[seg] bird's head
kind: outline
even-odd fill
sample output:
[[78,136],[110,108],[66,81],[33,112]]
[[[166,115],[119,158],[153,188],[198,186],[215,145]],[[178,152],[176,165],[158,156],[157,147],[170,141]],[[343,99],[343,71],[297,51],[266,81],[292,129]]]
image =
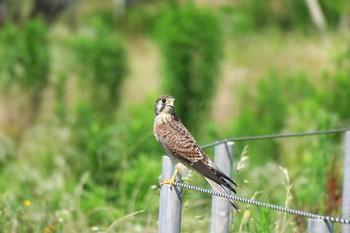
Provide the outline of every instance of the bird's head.
[[155,106],[155,115],[157,115],[161,113],[170,114],[176,113],[175,112],[174,108],[175,106],[175,98],[172,96],[168,95],[165,95],[161,96],[157,99],[154,108]]

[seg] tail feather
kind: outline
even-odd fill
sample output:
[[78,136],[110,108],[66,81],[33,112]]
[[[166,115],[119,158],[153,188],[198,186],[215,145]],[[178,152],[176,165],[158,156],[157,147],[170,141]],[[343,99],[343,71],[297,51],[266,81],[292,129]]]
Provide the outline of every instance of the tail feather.
[[[208,178],[205,178],[215,191],[223,193],[230,194],[229,191],[226,190],[222,185],[218,184],[212,180]],[[234,208],[238,211],[240,212],[240,210],[236,203],[233,202],[233,200],[226,198],[226,201]]]

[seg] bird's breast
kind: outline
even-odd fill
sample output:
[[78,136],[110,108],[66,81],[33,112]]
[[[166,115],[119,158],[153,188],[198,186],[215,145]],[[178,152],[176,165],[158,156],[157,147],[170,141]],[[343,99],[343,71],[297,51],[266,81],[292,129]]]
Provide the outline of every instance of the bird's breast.
[[159,114],[155,117],[154,126],[155,124],[155,126],[160,124],[164,124],[172,120],[172,118],[171,114],[161,113]]

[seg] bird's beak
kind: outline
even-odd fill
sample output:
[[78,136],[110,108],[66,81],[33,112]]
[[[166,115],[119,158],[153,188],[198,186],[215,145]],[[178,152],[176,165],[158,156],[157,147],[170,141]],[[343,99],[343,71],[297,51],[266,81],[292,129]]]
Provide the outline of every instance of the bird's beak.
[[172,107],[170,108],[174,109],[174,100],[168,100],[166,104],[167,107]]

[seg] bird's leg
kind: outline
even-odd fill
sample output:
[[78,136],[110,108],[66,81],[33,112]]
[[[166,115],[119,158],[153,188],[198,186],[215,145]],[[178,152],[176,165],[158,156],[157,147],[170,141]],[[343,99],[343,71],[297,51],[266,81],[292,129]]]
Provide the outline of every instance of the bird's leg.
[[171,188],[173,184],[172,183],[176,181],[176,177],[178,173],[178,169],[175,169],[173,176],[169,179],[167,179],[161,182],[159,186],[161,187],[161,186],[165,184],[169,184],[170,188]]

